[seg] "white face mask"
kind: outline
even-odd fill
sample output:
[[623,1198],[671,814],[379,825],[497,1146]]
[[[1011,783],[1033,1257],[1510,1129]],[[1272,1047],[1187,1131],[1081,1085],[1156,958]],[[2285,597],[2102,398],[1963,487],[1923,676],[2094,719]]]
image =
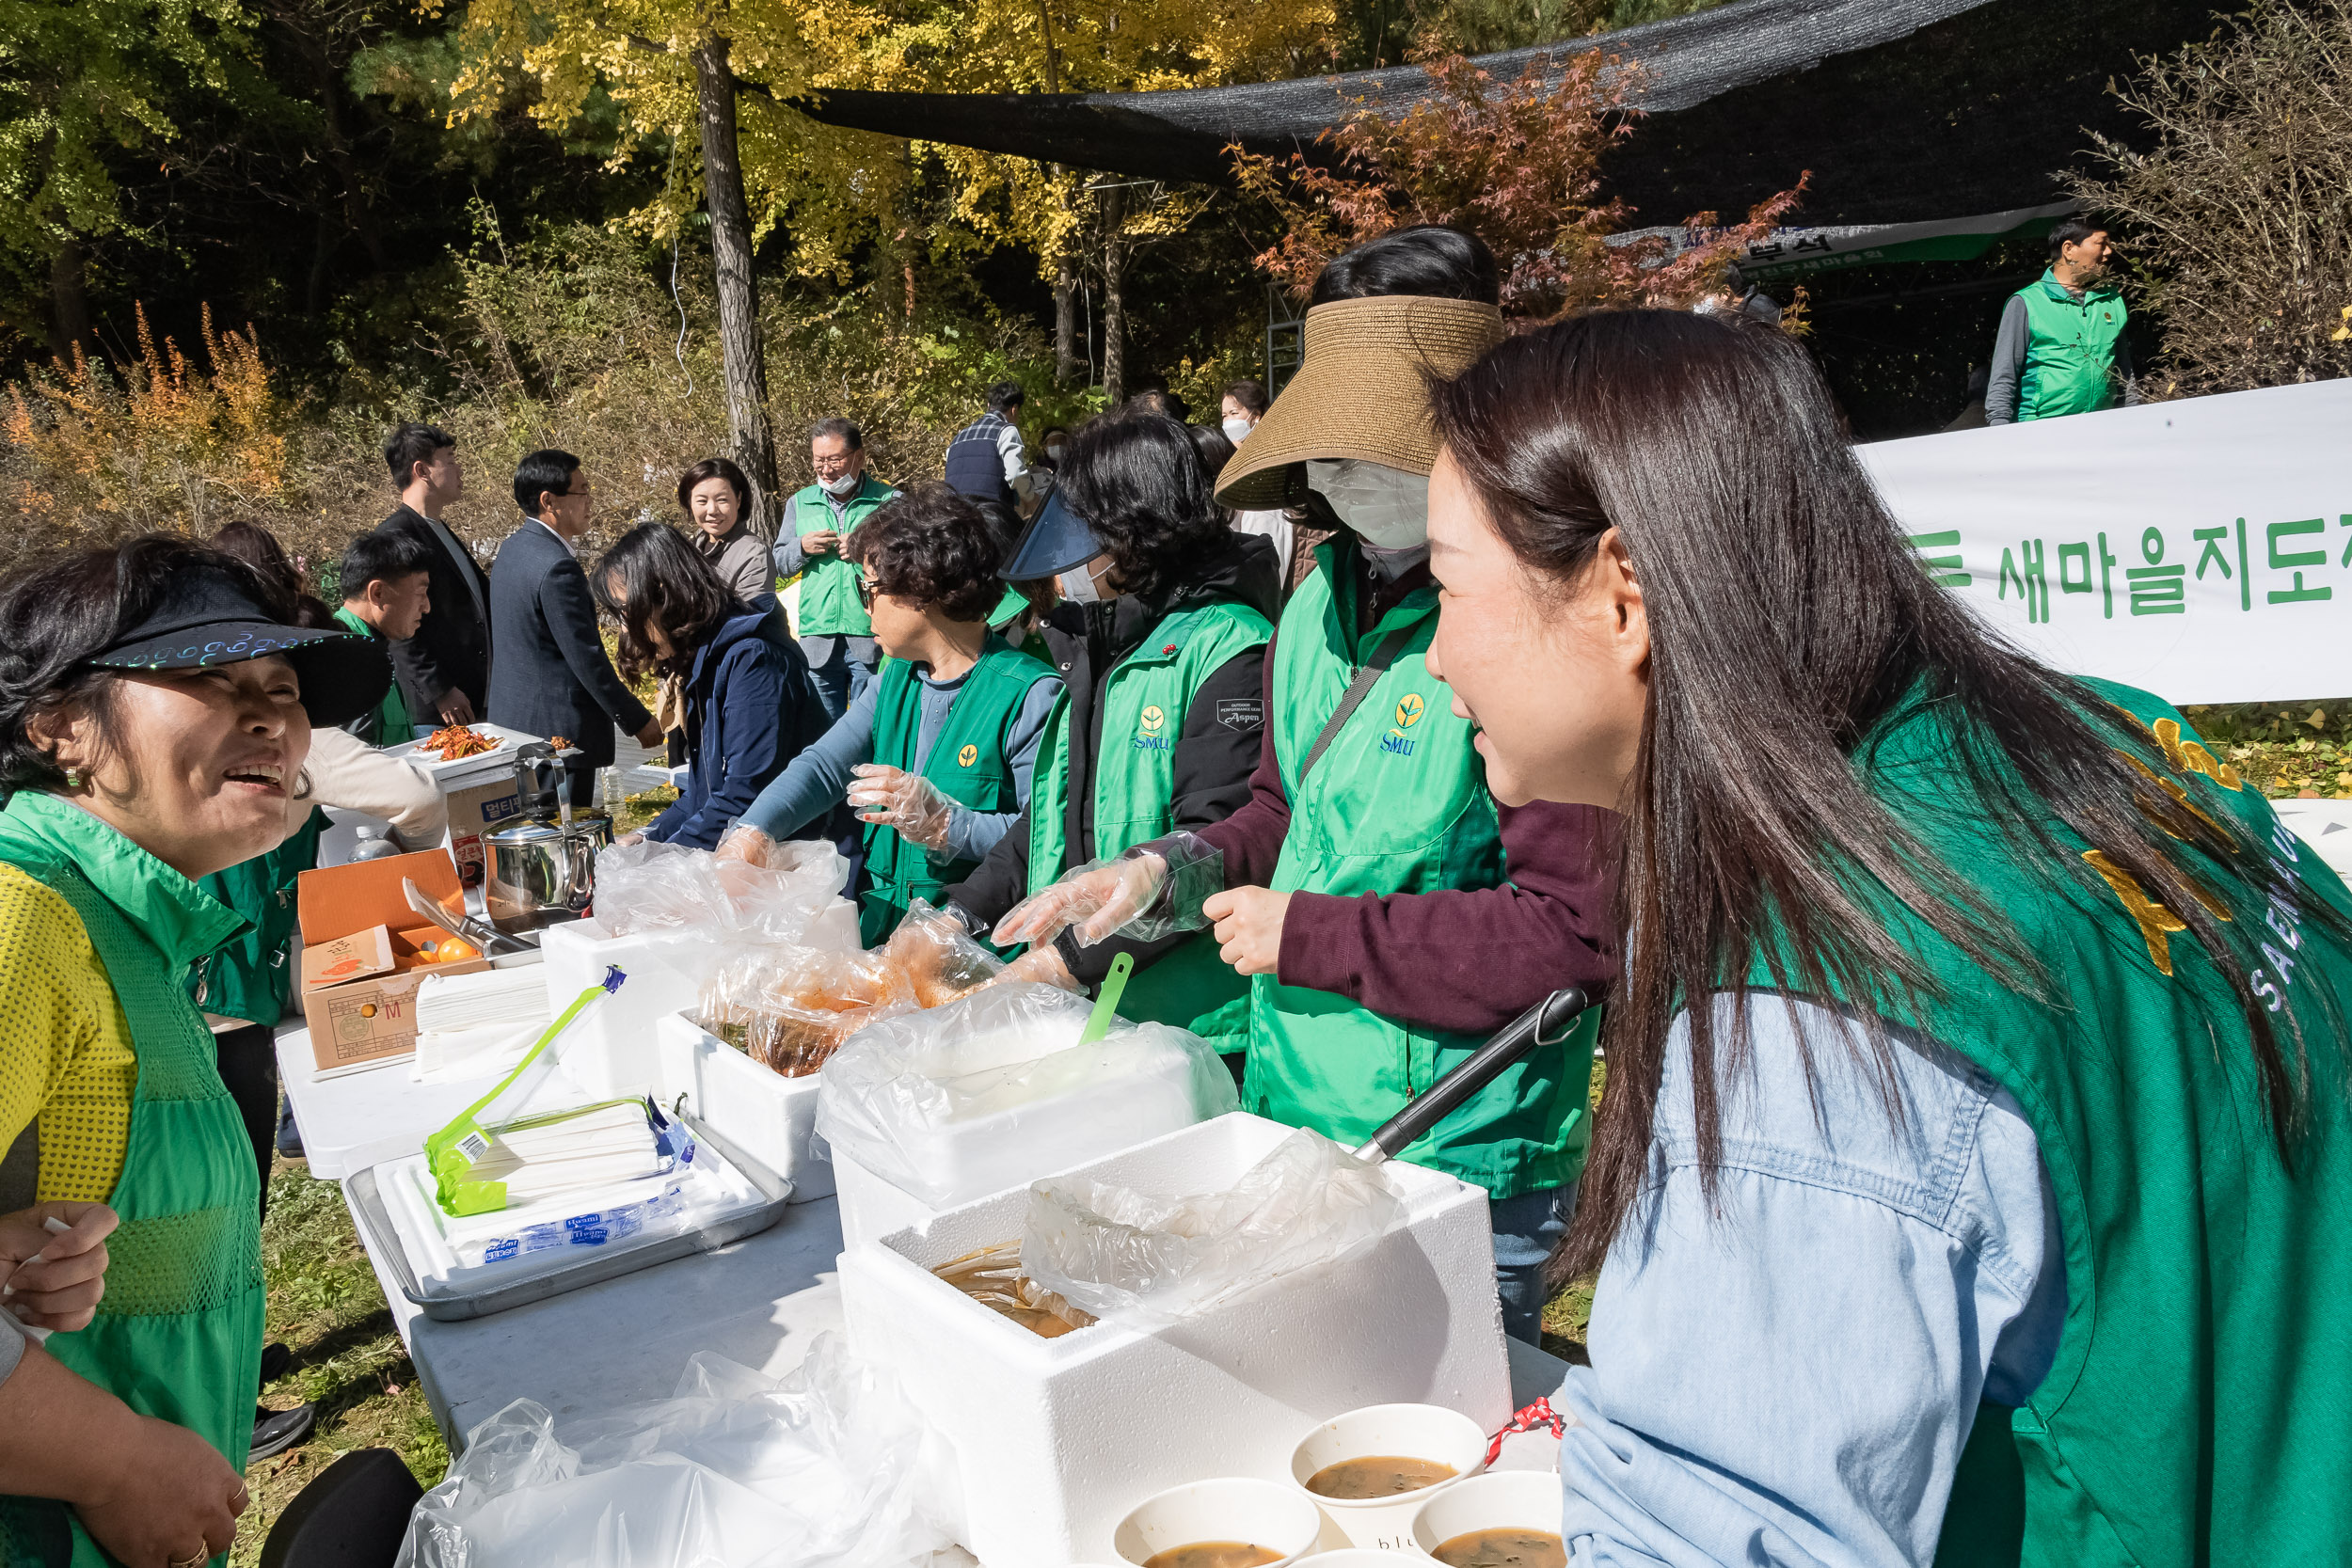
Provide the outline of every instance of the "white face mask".
[[1427,543],[1427,477],[1360,459],[1307,460],[1308,485],[1324,496],[1341,520],[1365,543],[1376,548],[1401,551]]
[[1254,421],[1245,417],[1238,416],[1223,420],[1220,428],[1229,440],[1238,447],[1254,430]]
[[862,475],[856,472],[847,472],[833,479],[820,481],[821,486],[829,494],[835,497],[842,497],[852,493],[861,482]]
[[1058,579],[1062,597],[1071,602],[1080,604],[1097,603],[1102,599],[1089,563],[1083,563],[1061,573]]
[[1043,450],[1046,456],[1051,460],[1058,462],[1062,455],[1064,449],[1064,444],[1057,440],[1045,443]]

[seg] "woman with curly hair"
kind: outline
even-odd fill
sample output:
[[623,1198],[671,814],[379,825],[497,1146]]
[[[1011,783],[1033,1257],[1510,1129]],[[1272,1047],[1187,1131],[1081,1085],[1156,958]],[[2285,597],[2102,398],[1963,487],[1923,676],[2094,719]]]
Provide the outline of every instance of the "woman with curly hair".
[[975,505],[942,483],[914,486],[876,512],[843,546],[883,661],[877,675],[823,737],[802,752],[751,804],[721,852],[761,861],[772,841],[793,836],[847,800],[865,822],[859,895],[862,938],[870,947],[888,937],[915,897],[941,903],[943,887],[972,873],[1020,816],[1029,800],[1032,765],[1061,683],[1050,668],[990,632],[989,618],[1004,595],[1000,549]]

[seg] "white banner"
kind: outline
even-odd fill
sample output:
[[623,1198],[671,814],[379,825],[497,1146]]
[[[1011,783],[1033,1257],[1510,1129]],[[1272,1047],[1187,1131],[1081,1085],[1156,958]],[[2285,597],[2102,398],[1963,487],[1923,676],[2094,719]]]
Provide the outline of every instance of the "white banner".
[[1863,446],[1856,450],[1932,576],[2027,652],[2063,670],[2121,680],[2177,704],[2283,701],[2352,695],[2352,379],[2171,402]]

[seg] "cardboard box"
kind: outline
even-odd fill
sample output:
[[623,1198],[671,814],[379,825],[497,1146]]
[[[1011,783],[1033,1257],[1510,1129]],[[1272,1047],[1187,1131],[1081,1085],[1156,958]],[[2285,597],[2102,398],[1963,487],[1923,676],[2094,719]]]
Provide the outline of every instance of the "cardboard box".
[[[323,1072],[413,1053],[417,1032],[414,1003],[417,987],[431,974],[466,974],[491,967],[482,956],[417,915],[407,904],[402,881],[412,879],[428,897],[452,913],[463,912],[463,895],[454,863],[446,850],[438,849],[303,872],[298,880],[297,910],[304,946],[300,972],[303,1010],[308,1020],[315,1062]],[[454,944],[464,956],[453,961],[424,957],[428,942],[439,953]]]
[[485,835],[507,824],[520,813],[519,790],[511,773],[511,757],[505,777],[451,791],[446,798],[449,819],[449,848],[464,889],[483,887],[486,875]]

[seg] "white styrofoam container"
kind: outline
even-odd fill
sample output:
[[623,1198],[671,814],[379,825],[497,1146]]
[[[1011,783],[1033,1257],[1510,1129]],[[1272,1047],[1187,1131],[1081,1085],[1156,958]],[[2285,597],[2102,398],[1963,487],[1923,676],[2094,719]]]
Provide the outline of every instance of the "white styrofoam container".
[[469,726],[475,733],[494,738],[499,743],[493,750],[449,761],[441,760],[437,753],[423,751],[423,740],[410,740],[381,749],[388,754],[424,769],[444,794],[453,793],[498,779],[514,777],[518,748],[547,738],[491,723],[478,721]]
[[[938,1212],[1087,1164],[1194,1123],[1196,1117],[1191,1064],[1173,1048],[1157,1053],[1145,1069],[1119,1077],[1096,1077],[1076,1088],[928,1129],[918,1146],[898,1151],[932,1191],[949,1194],[941,1205],[907,1189],[851,1157],[834,1150],[845,1246],[852,1247],[898,1229],[925,1227]],[[1104,1042],[1106,1057],[1120,1053],[1120,1035]],[[1041,1053],[1058,1042],[1042,1041],[1029,1049]]]
[[610,1057],[592,1055],[583,1063],[565,1052],[565,1072],[598,1094],[649,1094],[666,1111],[680,1106],[794,1186],[790,1200],[795,1205],[834,1194],[834,1167],[812,1152],[818,1077],[786,1078],[761,1066],[678,1013],[658,1020],[647,1033],[646,1048],[628,1057],[628,1074],[606,1078],[595,1076]]
[[[1510,1417],[1511,1400],[1486,1192],[1443,1174],[1397,1162],[1387,1166],[1406,1218],[1365,1255],[1286,1275],[1172,1327],[1148,1331],[1101,1324],[1046,1340],[977,1304],[928,1272],[933,1266],[1019,1237],[1027,1191],[1008,1192],[937,1214],[926,1230],[897,1231],[842,1255],[843,1308],[854,1349],[893,1368],[910,1398],[958,1452],[967,1516],[960,1543],[986,1563],[1117,1561],[1111,1536],[1121,1516],[1148,1496],[1187,1481],[1236,1474],[1287,1481],[1292,1450],[1307,1427],[1364,1405],[1417,1402],[1457,1410],[1491,1432]],[[1079,1168],[1095,1179],[1168,1194],[1206,1191],[1232,1181],[1293,1130],[1238,1112],[1193,1126]]]

